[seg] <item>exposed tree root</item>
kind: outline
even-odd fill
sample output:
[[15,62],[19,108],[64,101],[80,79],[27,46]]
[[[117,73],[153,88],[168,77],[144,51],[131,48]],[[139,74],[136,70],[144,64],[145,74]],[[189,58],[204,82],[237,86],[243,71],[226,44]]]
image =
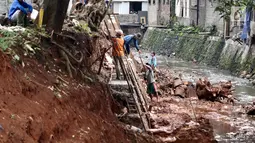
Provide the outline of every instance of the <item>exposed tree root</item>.
[[[60,48],[62,49],[60,50],[62,50],[75,61],[75,62],[80,63],[83,61],[84,57],[82,53],[80,52],[78,53],[82,54],[81,55],[80,59],[76,59],[65,47],[59,44],[52,40],[51,42]],[[78,51],[75,50],[75,52],[79,52]]]
[[70,67],[71,65],[70,61],[66,53],[62,50],[60,50],[60,53],[63,58],[64,56],[64,58],[66,61],[66,67],[69,74],[69,77],[73,78],[72,72]]

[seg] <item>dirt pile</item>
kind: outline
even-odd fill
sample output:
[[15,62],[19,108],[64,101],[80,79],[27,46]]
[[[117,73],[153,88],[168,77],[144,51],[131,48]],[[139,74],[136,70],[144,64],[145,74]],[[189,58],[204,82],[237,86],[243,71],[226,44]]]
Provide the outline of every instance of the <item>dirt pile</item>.
[[[25,31],[30,38],[21,34],[23,30],[13,36],[20,38],[17,41],[13,38],[14,43],[9,44],[4,53],[0,52],[0,94],[0,142],[13,142],[17,143],[22,142],[39,142],[43,143],[54,142],[61,142],[65,143],[76,142],[86,142],[90,143],[107,142],[117,143],[122,142],[131,142],[134,140],[133,136],[137,136],[137,142],[157,142],[150,138],[146,138],[141,135],[125,130],[123,126],[118,121],[113,111],[118,111],[118,106],[113,100],[109,93],[108,86],[99,82],[97,76],[90,70],[83,70],[88,80],[81,79],[79,75],[73,74],[75,78],[71,78],[67,69],[66,64],[60,55],[59,46],[52,44],[49,38],[41,33],[32,33]],[[70,43],[70,36],[66,41],[62,39],[63,45],[70,48],[76,42]],[[72,63],[75,69],[89,69],[78,64]],[[78,51],[76,56],[80,56],[79,51],[86,53],[86,49],[79,49],[79,46],[75,45]],[[85,57],[93,61],[98,53]],[[81,47],[89,42],[80,42]],[[0,37],[7,37],[5,31]],[[23,39],[29,43],[18,41]],[[68,51],[75,55],[75,53],[69,49]],[[101,41],[96,41],[98,46]],[[36,43],[38,39],[39,38],[40,43]]]
[[[96,142],[117,142],[123,138],[124,143],[127,139],[123,133],[124,131],[117,124],[118,124],[111,110],[111,100],[109,94],[104,92],[107,92],[106,86],[102,84],[88,85],[79,83],[66,77],[64,72],[55,71],[55,68],[51,68],[47,72],[40,63],[39,65],[35,60],[28,59],[24,59],[25,67],[15,65],[14,68],[10,63],[10,58],[2,53],[0,53],[1,57],[1,67],[0,74],[1,80],[0,84],[1,100],[0,104],[1,110],[0,115],[1,113],[0,123],[3,128],[1,132],[1,142],[48,142],[52,141],[69,142],[73,141]],[[113,134],[122,138],[120,139],[111,135]],[[61,77],[62,81],[56,78]]]
[[196,108],[199,108],[200,102],[195,103],[198,104],[195,109],[190,102],[188,98],[182,99],[180,97],[172,96],[169,97],[161,97],[158,102],[152,102],[151,106],[150,118],[152,126],[151,133],[156,136],[167,142],[171,141],[172,142],[201,142],[207,143],[211,142],[211,143],[215,142],[213,133],[213,129],[208,119],[203,118],[203,113],[199,113]]
[[197,123],[193,122],[190,122],[186,124],[182,127],[176,130],[172,133],[173,136],[174,134],[176,139],[175,143],[187,143],[185,142],[192,143],[217,143],[217,141],[212,138],[214,138],[212,132],[213,132],[212,127],[210,124],[208,119],[200,118]]

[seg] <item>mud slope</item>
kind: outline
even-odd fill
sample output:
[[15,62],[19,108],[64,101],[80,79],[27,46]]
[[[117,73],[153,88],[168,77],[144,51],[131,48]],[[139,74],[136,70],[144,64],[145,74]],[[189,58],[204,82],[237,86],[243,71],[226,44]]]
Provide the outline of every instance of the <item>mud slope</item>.
[[43,143],[55,142],[68,143],[75,142],[104,143],[111,143],[130,142],[123,128],[119,124],[115,116],[111,110],[112,101],[108,93],[106,93],[107,89],[105,85],[99,83],[95,83],[88,85],[77,82],[64,77],[65,73],[53,66],[49,66],[49,70],[45,70],[45,67],[34,60],[27,58],[23,59],[25,65],[14,63],[10,57],[0,52],[0,126],[0,142],[27,143],[32,143],[36,142]]

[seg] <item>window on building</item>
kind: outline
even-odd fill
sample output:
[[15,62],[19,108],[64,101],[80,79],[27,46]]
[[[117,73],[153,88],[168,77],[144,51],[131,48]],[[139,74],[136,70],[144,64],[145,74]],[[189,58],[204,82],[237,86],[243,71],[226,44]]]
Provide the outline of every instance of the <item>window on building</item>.
[[119,14],[120,13],[119,9],[121,4],[120,2],[114,2],[113,5],[113,11],[115,14]]
[[149,5],[151,5],[151,0],[148,0]]
[[153,4],[155,4],[155,0],[153,0]]
[[166,4],[169,5],[170,4],[170,0],[167,0]]
[[158,1],[160,6],[161,3],[161,0]]
[[139,13],[137,12],[142,10],[142,2],[130,2],[130,14]]
[[166,2],[167,1],[163,0],[163,5],[167,4],[166,3]]
[[182,6],[181,11],[181,17],[184,17],[184,8]]

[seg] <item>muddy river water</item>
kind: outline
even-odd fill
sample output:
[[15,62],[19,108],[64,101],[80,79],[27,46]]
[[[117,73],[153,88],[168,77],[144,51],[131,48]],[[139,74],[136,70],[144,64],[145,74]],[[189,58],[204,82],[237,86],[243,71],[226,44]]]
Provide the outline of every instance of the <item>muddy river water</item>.
[[[243,107],[243,105],[250,104],[255,100],[255,89],[248,80],[243,79],[233,76],[227,71],[223,71],[216,68],[210,67],[203,65],[198,65],[193,63],[180,60],[175,58],[171,58],[162,56],[158,56],[157,59],[159,68],[169,68],[177,74],[181,73],[184,80],[189,81],[195,82],[199,77],[207,77],[212,83],[216,83],[222,81],[231,80],[235,89],[234,95],[238,100],[234,106],[227,104],[223,105],[219,108],[215,109],[209,109],[215,107],[208,107],[208,105],[200,106],[195,109],[197,113],[209,119],[214,131],[215,138],[218,142],[227,143],[255,143],[255,117],[247,116]],[[149,62],[150,54],[146,53],[141,56],[144,62]],[[135,56],[139,62],[138,54],[135,51]],[[196,105],[196,101],[192,104]]]

